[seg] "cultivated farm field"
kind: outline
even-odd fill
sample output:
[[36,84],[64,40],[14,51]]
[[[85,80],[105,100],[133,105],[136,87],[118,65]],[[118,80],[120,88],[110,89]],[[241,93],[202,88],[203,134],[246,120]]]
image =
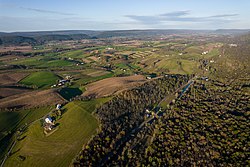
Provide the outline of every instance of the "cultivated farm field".
[[60,77],[59,77],[53,73],[52,72],[42,71],[40,72],[35,72],[26,77],[19,82],[19,83],[24,85],[33,87],[38,88],[45,88],[50,86],[56,83],[59,78],[60,80]]
[[89,84],[85,86],[86,90],[83,94],[83,96],[92,96],[100,98],[101,97],[109,96],[124,90],[133,88],[142,84],[147,81],[144,76],[140,75],[134,75],[136,76],[122,77],[114,77],[105,79]]

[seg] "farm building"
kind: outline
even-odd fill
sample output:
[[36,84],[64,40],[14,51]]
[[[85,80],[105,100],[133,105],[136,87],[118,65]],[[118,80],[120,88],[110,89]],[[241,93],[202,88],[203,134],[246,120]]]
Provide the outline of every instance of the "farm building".
[[57,104],[56,106],[56,110],[60,110],[61,108],[61,104]]
[[233,47],[237,47],[239,45],[235,44],[229,44],[230,48]]
[[61,79],[63,80],[59,80],[59,84],[57,85],[61,84],[59,85],[65,85],[63,84],[67,83],[71,81],[68,79]]
[[47,132],[52,130],[54,127],[53,119],[49,116],[47,116],[44,121],[43,125],[44,129],[44,132],[47,133]]
[[202,55],[205,55],[209,53],[209,51],[206,51],[202,52]]
[[66,78],[66,80],[68,80],[72,78],[70,75],[68,75],[64,78]]
[[49,123],[45,123],[44,126],[44,130],[47,131],[51,131],[53,129],[54,125]]
[[45,119],[45,122],[48,123],[52,124],[52,120],[53,121],[51,117],[49,116],[48,115]]

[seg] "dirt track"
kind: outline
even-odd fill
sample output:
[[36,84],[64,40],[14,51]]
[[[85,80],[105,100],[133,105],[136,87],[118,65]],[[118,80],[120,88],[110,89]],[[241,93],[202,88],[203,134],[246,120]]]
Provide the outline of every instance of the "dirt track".
[[134,75],[136,76],[122,77],[116,77],[104,79],[87,85],[86,87],[86,91],[84,92],[82,96],[94,96],[99,98],[100,97],[108,96],[126,89],[129,89],[140,85],[147,81],[145,78],[145,76],[139,75]]

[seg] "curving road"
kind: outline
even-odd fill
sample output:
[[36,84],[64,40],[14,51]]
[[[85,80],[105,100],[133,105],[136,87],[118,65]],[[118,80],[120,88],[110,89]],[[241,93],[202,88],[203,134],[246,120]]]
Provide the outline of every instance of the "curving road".
[[[105,158],[104,157],[98,165],[99,166],[104,166],[113,159],[117,159],[120,154],[122,153],[123,149],[128,141],[134,138],[139,131],[143,128],[145,124],[151,124],[158,118],[154,117],[150,117],[139,125],[140,126],[135,127],[130,133],[118,141],[117,143],[121,143],[119,145],[115,147],[115,149],[111,151],[107,154]],[[178,99],[186,93],[186,92],[189,88],[194,82],[194,79],[197,77],[195,76],[188,81],[188,82],[177,89],[170,95],[168,95],[158,103],[157,107],[158,107],[162,104],[161,103],[167,100],[170,102],[175,99],[175,94],[182,90],[181,94],[182,95],[178,96]],[[163,116],[164,111],[159,111],[155,114],[159,117]],[[170,98],[172,99],[167,99]]]

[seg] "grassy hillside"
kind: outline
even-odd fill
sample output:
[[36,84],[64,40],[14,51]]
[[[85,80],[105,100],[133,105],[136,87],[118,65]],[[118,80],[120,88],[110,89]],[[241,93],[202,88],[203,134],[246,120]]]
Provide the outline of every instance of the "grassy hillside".
[[85,56],[82,50],[73,50],[75,51],[70,51],[65,53],[59,56],[70,58],[68,57],[75,58],[81,58],[85,57]]
[[42,117],[51,111],[52,111],[53,108],[49,106],[47,107],[43,107],[31,109],[29,109],[11,112],[0,112],[0,159],[3,157],[7,150],[7,149],[13,140],[13,134],[15,130],[38,119]]
[[[91,136],[95,134],[98,127],[98,122],[91,114],[95,109],[95,108],[110,99],[106,98],[104,99],[100,99],[82,102],[83,101],[77,101],[68,103],[64,108],[66,111],[63,115],[61,119],[56,122],[59,123],[59,127],[57,131],[47,137],[43,133],[43,129],[40,122],[36,122],[28,128],[27,132],[22,135],[27,137],[18,142],[13,151],[15,153],[6,161],[6,166],[12,166],[16,165],[21,166],[69,166],[69,165],[80,150],[83,144],[87,143]],[[19,156],[25,156],[25,161],[20,160]]]
[[19,83],[29,86],[33,86],[37,88],[45,88],[50,86],[56,83],[56,82],[59,78],[58,76],[51,72],[41,71],[43,72],[36,72],[31,74],[27,77],[20,81]]
[[[1,133],[7,133],[13,129],[13,128],[22,126],[23,125],[26,123],[29,123],[43,116],[48,113],[52,110],[52,107],[48,107],[42,107],[34,109],[25,109],[20,111],[8,112],[0,112],[0,137],[1,135]],[[1,137],[0,138],[1,140]]]

